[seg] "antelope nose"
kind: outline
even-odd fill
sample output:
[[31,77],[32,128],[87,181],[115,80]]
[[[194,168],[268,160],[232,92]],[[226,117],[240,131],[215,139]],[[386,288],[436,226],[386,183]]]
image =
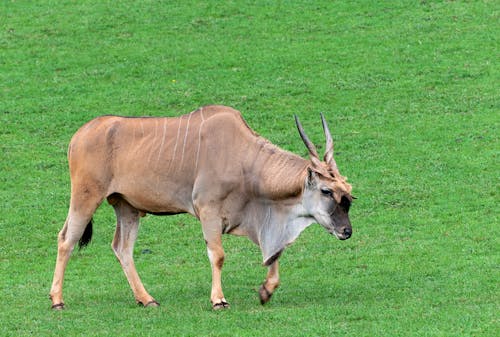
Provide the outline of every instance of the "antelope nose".
[[344,233],[343,233],[346,239],[348,239],[352,234],[352,228],[344,228]]

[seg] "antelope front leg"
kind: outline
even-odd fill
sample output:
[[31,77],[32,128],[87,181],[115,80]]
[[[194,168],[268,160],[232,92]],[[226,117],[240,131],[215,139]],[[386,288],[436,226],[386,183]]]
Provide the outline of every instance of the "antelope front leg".
[[208,206],[204,207],[198,207],[198,212],[202,226],[203,234],[206,244],[208,257],[210,261],[212,274],[212,284],[210,300],[214,310],[228,308],[229,304],[225,298],[222,290],[221,277],[221,273],[224,261],[224,252],[222,244],[222,221],[219,216],[217,209]]
[[222,247],[221,240],[217,240],[207,241],[207,253],[210,261],[212,272],[212,282],[211,297],[210,297],[213,309],[216,310],[225,308],[229,307],[229,303],[226,300],[223,294],[222,290],[221,277],[221,273],[224,260],[224,251]]
[[275,290],[279,285],[279,267],[278,260],[274,261],[269,267],[268,272],[266,279],[263,283],[259,289],[259,295],[262,306],[270,300],[272,295]]

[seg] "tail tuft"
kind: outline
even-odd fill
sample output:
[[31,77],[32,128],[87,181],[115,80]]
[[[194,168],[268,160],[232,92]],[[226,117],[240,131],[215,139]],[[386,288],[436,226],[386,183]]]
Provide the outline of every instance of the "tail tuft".
[[93,223],[92,218],[87,225],[83,234],[80,240],[79,241],[79,249],[81,249],[87,246],[90,242],[92,238],[93,228]]

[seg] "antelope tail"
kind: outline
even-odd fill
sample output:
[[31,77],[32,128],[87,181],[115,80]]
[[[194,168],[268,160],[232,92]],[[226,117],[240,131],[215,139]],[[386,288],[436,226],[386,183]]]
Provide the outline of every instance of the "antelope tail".
[[87,246],[90,242],[92,238],[93,228],[93,222],[92,218],[91,218],[85,229],[83,234],[79,241],[79,249],[81,249]]

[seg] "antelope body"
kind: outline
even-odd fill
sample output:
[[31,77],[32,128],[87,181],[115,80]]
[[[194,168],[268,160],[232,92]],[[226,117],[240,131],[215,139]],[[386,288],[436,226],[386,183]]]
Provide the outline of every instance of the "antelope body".
[[163,215],[188,213],[200,219],[212,271],[212,287],[210,300],[215,310],[229,306],[221,289],[221,271],[224,259],[221,237],[226,233],[247,236],[261,248],[264,265],[269,267],[267,276],[259,291],[262,305],[267,302],[279,284],[278,259],[285,247],[293,242],[306,227],[315,222],[319,223],[340,239],[347,239],[353,234],[347,213],[352,200],[351,187],[340,174],[333,156],[333,142],[325,120],[322,116],[327,145],[324,161],[320,160],[314,146],[306,136],[297,118],[297,127],[310,155],[310,161],[278,148],[251,130],[237,110],[223,106],[207,106],[177,118],[131,118],[112,116],[99,117],[82,126],[74,135],[69,145],[68,156],[71,180],[71,199],[67,219],[58,236],[58,251],[52,287],[50,293],[53,309],[64,308],[62,293],[64,272],[71,253],[76,243],[87,244],[91,236],[91,219],[98,206],[106,199],[114,207],[117,221],[112,247],[121,265],[138,303],[148,306],[157,306],[158,302],[146,291],[135,268],[132,253],[138,230],[140,217],[148,213]]

